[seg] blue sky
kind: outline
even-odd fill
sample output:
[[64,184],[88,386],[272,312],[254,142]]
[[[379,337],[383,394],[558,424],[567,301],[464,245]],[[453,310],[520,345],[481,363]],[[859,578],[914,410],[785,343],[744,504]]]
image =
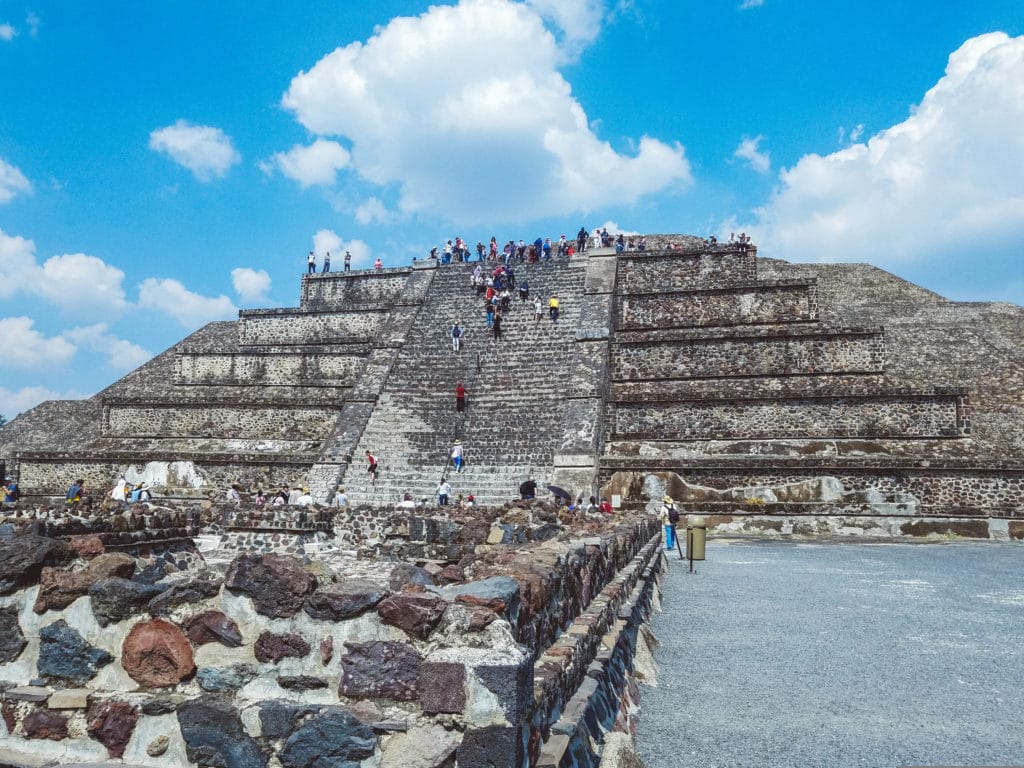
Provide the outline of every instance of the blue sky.
[[391,0],[369,3],[304,1],[300,10],[273,2],[0,2],[0,413],[9,417],[47,398],[88,396],[209,320],[234,318],[238,308],[296,304],[307,251],[353,251],[358,266],[403,264],[456,234],[470,240],[552,237],[601,224],[628,232],[753,233],[761,255],[797,261],[867,261],[955,299],[1024,302],[1024,13],[1018,0],[939,4],[921,2],[797,3],[774,0],[695,3],[678,0],[469,0],[447,5]]

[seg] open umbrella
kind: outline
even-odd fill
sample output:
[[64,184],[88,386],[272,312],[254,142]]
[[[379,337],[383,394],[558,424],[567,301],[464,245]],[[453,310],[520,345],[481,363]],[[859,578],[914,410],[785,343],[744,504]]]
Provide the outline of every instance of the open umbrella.
[[570,493],[564,489],[558,486],[554,485],[547,485],[548,490],[557,498],[563,498],[571,502],[572,501],[572,497]]

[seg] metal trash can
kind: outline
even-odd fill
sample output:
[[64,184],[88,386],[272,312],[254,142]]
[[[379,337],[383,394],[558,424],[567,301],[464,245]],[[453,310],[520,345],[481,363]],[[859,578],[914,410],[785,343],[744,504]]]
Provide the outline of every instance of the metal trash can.
[[691,561],[705,561],[706,525],[703,516],[691,515],[687,517],[686,536],[686,558]]

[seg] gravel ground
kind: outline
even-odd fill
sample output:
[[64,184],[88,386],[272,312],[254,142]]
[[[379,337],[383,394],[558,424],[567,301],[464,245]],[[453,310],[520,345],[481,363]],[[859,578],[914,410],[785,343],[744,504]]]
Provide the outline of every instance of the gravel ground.
[[661,670],[657,687],[644,687],[636,739],[638,753],[649,767],[873,767],[937,765],[1024,766],[1024,545],[1016,543],[881,544],[747,542],[708,542],[707,559],[692,576],[674,552],[664,582],[663,611],[653,618],[652,629],[663,645],[654,654]]

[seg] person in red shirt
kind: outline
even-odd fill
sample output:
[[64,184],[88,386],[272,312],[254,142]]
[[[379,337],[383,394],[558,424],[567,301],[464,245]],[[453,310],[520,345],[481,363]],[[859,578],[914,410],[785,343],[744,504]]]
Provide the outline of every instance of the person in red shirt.
[[613,510],[612,506],[606,498],[602,497],[599,507],[601,511],[606,514],[612,514]]
[[375,487],[375,483],[378,473],[378,467],[376,457],[367,449],[365,453],[368,464],[367,472],[368,472],[372,486]]
[[456,408],[457,412],[464,412],[466,405],[466,401],[467,391],[462,382],[461,381],[457,383],[456,390]]

